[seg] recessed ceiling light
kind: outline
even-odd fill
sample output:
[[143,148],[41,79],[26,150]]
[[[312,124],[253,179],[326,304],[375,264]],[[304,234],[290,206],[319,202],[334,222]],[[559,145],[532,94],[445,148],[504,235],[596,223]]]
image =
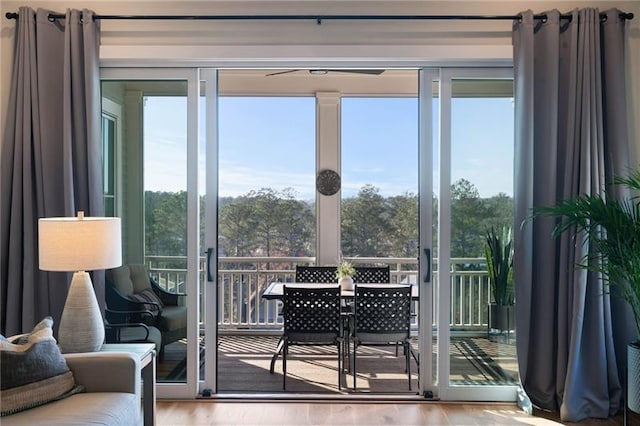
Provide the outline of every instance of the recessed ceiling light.
[[328,70],[318,69],[313,69],[309,70],[309,73],[313,75],[324,75],[328,73]]

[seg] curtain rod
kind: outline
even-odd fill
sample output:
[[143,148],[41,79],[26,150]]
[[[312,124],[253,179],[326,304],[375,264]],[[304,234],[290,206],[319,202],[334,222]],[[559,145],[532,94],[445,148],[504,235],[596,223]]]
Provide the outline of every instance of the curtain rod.
[[[230,20],[313,20],[320,26],[324,20],[514,20],[521,19],[523,15],[516,15],[94,15],[94,20]],[[633,13],[621,12],[619,15],[622,20],[631,20],[635,17]],[[52,13],[48,15],[49,20],[64,19],[66,14],[58,14]],[[19,14],[15,12],[7,12],[5,15],[7,19],[17,19]],[[545,14],[534,15],[535,20],[547,20],[547,15]],[[572,15],[564,14],[559,18],[568,20],[572,20]]]

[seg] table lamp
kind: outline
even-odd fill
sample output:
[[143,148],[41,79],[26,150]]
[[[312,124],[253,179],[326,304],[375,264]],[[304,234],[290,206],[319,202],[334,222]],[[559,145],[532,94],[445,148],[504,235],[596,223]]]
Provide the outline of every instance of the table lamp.
[[104,324],[90,277],[86,271],[114,268],[120,266],[122,262],[120,218],[110,217],[86,217],[81,210],[76,217],[39,218],[39,266],[40,270],[74,272],[59,325],[58,342],[62,353],[86,352],[99,351],[104,341]]

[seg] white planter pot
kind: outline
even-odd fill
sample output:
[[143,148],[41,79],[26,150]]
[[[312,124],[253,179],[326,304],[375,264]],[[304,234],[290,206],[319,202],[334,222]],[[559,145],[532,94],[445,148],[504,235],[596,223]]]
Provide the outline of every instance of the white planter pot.
[[640,341],[636,341],[628,345],[627,356],[627,406],[632,411],[640,414]]
[[339,279],[338,283],[343,291],[349,291],[353,290],[354,286],[353,278],[349,277],[345,277]]

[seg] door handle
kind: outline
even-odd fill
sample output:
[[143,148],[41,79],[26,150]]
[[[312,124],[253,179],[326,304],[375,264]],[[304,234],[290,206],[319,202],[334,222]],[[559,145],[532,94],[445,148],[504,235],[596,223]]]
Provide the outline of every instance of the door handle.
[[211,259],[214,249],[210,247],[208,248],[207,249],[207,258],[206,262],[207,280],[208,282],[212,282],[213,278],[211,274],[211,267],[210,263]]
[[424,280],[425,283],[429,283],[431,280],[431,262],[432,264],[431,257],[431,249],[429,248],[424,248],[424,253],[427,259],[426,261],[427,267],[427,271],[425,275]]

